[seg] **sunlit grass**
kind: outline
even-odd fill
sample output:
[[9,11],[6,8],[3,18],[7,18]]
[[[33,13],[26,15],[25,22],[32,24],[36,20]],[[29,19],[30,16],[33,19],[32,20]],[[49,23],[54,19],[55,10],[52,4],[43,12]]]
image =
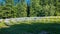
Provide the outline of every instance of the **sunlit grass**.
[[[50,16],[49,18],[47,17],[48,18],[43,18],[34,20],[30,20],[20,21],[14,22],[16,21],[10,21],[10,23],[8,24],[12,25],[24,23],[29,24],[33,23],[31,22],[35,23],[39,22],[40,23],[59,23],[60,25],[60,17],[58,17],[60,16],[56,17],[52,16],[54,17]],[[0,28],[4,26],[7,26],[4,21],[4,20],[0,22],[1,26],[0,24]]]

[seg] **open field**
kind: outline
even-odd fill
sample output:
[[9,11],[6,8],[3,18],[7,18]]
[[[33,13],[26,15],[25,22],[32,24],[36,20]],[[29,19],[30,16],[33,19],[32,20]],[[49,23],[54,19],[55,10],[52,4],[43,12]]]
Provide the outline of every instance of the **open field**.
[[41,17],[40,19],[36,18],[35,17],[35,21],[34,19],[32,20],[29,19],[28,21],[27,19],[24,21],[17,21],[17,22],[13,20],[14,21],[10,21],[7,25],[5,21],[4,23],[4,19],[3,22],[0,23],[0,34],[41,34],[43,31],[43,33],[46,32],[46,34],[60,34],[60,16],[59,18],[57,17],[52,18],[54,17],[50,18],[52,17],[47,18],[49,17]]

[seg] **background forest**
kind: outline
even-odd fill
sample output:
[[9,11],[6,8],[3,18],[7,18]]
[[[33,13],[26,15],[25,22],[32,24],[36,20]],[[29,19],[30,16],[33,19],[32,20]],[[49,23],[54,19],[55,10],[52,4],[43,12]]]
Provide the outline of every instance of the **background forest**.
[[36,17],[49,16],[60,16],[60,0],[0,0],[0,18],[11,18],[24,17]]

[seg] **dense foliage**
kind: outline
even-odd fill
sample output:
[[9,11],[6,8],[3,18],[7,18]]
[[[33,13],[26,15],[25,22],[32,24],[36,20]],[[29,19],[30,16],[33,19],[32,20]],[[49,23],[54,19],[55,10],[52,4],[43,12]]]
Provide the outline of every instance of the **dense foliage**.
[[[4,6],[0,6],[0,18],[9,18],[13,17],[11,18],[22,17],[26,17],[27,15],[26,9],[26,5],[24,1],[25,0],[23,0],[17,4],[15,6],[13,0],[6,0],[6,4]],[[13,7],[13,5],[14,5],[14,6]]]
[[60,11],[60,6],[59,8],[60,5],[59,4],[60,0],[31,0],[31,12],[30,10],[31,14],[30,12],[31,16],[60,16],[60,13],[59,15]]
[[[60,16],[60,0],[31,0],[27,2],[25,0],[21,0],[21,1],[18,0],[18,2],[16,0],[14,4],[14,0],[7,0],[5,2],[3,1],[2,3],[0,2],[0,18],[16,18],[16,17],[37,17],[38,16],[39,17],[39,16]],[[3,2],[4,2],[4,3]]]

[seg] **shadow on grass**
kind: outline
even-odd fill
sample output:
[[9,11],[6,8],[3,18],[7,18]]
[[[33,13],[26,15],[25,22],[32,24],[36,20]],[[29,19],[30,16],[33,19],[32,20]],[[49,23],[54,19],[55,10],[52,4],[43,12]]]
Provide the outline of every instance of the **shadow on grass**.
[[46,23],[48,24],[40,23],[34,23],[30,24],[20,23],[22,24],[14,25],[13,25],[8,28],[4,28],[0,29],[0,34],[30,34],[28,33],[33,34],[31,33],[36,34],[37,34],[41,32],[42,31],[46,31],[50,33],[48,34],[60,34],[60,24],[54,23]]

